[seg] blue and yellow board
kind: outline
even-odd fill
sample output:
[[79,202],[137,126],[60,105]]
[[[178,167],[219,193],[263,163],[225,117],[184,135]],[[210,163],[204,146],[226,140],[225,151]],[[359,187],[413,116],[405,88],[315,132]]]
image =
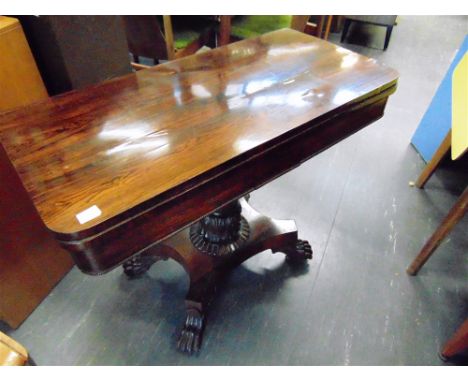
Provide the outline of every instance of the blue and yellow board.
[[457,53],[429,106],[412,138],[411,142],[426,162],[430,160],[448,133],[452,126],[452,76],[455,69],[465,54],[468,50],[468,34]]

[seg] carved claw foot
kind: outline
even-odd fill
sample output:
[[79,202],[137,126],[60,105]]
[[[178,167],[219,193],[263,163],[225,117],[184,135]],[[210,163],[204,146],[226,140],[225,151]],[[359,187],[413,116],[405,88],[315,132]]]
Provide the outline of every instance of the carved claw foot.
[[196,309],[188,309],[185,323],[180,335],[177,345],[177,348],[182,352],[190,354],[198,352],[200,349],[202,338],[203,331],[204,327],[204,317],[202,313]]
[[155,256],[141,255],[137,255],[123,263],[123,270],[127,277],[132,278],[137,278],[141,276],[149,270],[149,269],[159,258]]
[[294,246],[282,248],[278,251],[285,253],[288,261],[295,262],[301,262],[312,258],[313,253],[312,248],[308,241],[298,239]]

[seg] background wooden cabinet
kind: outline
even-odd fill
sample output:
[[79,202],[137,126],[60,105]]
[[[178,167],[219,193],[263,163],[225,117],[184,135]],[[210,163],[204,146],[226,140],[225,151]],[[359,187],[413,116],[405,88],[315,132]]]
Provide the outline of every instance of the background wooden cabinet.
[[48,95],[24,34],[21,25],[17,19],[8,17],[0,16],[0,50],[1,54],[0,65],[0,112],[12,108],[29,104],[33,102],[45,99]]
[[[18,327],[21,323],[49,293],[53,287],[72,267],[71,258],[56,242],[43,224],[14,168],[0,144],[0,318],[14,328]],[[0,113],[8,109],[19,107],[47,98],[48,96],[18,20],[0,16]]]

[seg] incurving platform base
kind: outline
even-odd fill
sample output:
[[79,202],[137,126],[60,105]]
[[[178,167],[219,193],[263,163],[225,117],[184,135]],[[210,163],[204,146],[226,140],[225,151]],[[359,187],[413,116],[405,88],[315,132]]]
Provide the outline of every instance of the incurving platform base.
[[191,226],[181,231],[144,253],[137,255],[123,264],[125,274],[130,277],[137,277],[143,274],[158,260],[171,258],[179,262],[190,276],[190,285],[186,300],[186,319],[177,344],[179,350],[190,354],[199,350],[206,321],[207,308],[217,289],[218,284],[226,273],[251,257],[268,249],[284,253],[289,261],[304,261],[312,258],[312,249],[307,241],[299,240],[296,225],[293,220],[275,220],[261,214],[252,208],[244,197],[225,206]]

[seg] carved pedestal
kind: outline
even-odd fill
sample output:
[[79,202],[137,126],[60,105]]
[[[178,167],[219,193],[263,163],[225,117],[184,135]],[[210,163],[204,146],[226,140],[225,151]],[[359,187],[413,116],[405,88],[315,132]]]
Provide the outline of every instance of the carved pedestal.
[[265,216],[254,210],[244,198],[224,206],[196,223],[159,244],[149,252],[138,255],[124,263],[124,271],[129,277],[139,276],[148,270],[153,263],[159,259],[171,258],[179,262],[190,276],[190,286],[186,299],[187,316],[177,344],[178,349],[189,354],[200,349],[204,327],[206,323],[207,308],[216,290],[216,286],[225,274],[249,258],[267,249],[286,254],[289,261],[304,261],[312,258],[312,249],[307,241],[299,240],[296,226],[294,220],[276,220]]

